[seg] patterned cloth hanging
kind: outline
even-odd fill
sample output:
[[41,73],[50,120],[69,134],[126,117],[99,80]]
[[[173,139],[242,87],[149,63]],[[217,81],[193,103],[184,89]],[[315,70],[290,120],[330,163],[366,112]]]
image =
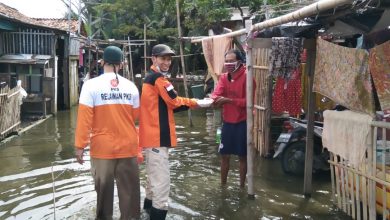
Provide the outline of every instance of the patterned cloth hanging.
[[275,113],[283,113],[284,111],[288,112],[290,116],[294,116],[295,117],[301,113],[302,104],[301,103],[302,96],[301,87],[301,71],[299,68],[294,71],[289,81],[280,76],[278,78],[275,85],[275,89],[273,94],[272,107],[272,111]]
[[381,107],[382,111],[390,111],[390,40],[384,43],[375,47],[370,50],[369,65],[371,73],[379,100]]
[[372,84],[368,66],[368,55],[367,51],[361,49],[349,48],[340,46],[326,41],[319,38],[317,41],[317,49],[313,90],[331,99],[335,102],[342,105],[351,110],[366,113],[370,115],[374,115],[375,110]]
[[294,70],[299,66],[300,62],[300,57],[303,47],[303,42],[301,38],[276,37],[272,38],[272,50],[270,58],[270,64],[269,69],[271,74],[274,78],[281,77],[285,79],[289,79]]

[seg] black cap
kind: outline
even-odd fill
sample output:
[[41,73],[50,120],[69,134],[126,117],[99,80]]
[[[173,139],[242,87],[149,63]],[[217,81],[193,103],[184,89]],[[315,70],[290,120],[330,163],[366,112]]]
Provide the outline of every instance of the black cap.
[[159,45],[155,45],[152,49],[152,56],[156,56],[173,55],[171,56],[175,55],[175,52],[168,46],[164,44],[157,44]]
[[120,64],[123,60],[123,54],[120,48],[119,48],[115,46],[109,46],[105,48],[103,55],[103,60],[107,63],[116,64]]

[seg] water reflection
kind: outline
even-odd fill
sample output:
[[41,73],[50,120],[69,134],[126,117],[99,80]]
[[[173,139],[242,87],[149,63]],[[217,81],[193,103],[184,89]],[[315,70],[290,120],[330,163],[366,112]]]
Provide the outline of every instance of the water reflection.
[[[235,157],[231,162],[231,168],[227,187],[220,187],[219,160],[215,138],[215,132],[220,123],[220,112],[211,110],[205,111],[201,110],[193,112],[193,129],[187,126],[187,113],[176,115],[179,147],[171,150],[171,155],[170,159],[172,183],[168,219],[346,219],[347,217],[335,209],[331,202],[330,185],[328,178],[316,179],[313,183],[314,194],[312,198],[308,200],[301,195],[303,183],[302,179],[284,175],[280,168],[279,161],[267,160],[260,158],[256,158],[254,182],[255,181],[256,200],[248,200],[246,189],[239,188],[238,161]],[[75,108],[71,111],[62,112],[19,137],[0,145],[0,219],[54,219],[54,213],[57,219],[89,219],[94,218],[96,195],[93,188],[93,181],[89,171],[90,165],[87,157],[87,162],[82,166],[76,163],[73,157],[73,141],[76,113]],[[145,185],[144,165],[141,165],[141,186]],[[115,217],[119,218],[118,202],[116,198],[115,203]],[[141,188],[142,201],[145,194],[144,188]],[[53,199],[53,176],[55,193]],[[147,215],[143,214],[142,218],[147,220]]]

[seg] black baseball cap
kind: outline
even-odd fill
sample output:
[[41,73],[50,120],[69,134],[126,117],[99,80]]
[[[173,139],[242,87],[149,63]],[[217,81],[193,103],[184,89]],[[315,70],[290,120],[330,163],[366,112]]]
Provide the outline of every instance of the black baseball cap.
[[159,44],[155,45],[152,49],[152,56],[156,56],[173,55],[171,56],[175,55],[175,52],[168,46],[164,44]]

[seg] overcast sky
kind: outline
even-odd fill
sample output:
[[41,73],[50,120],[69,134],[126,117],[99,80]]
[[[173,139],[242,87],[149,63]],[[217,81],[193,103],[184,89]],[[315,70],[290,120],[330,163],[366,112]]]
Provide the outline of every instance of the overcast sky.
[[[0,0],[0,2],[5,4],[16,9],[23,14],[29,16],[29,17],[40,18],[64,18],[65,12],[66,14],[67,9],[64,3],[60,0]],[[75,3],[78,0],[73,0],[71,1]]]

